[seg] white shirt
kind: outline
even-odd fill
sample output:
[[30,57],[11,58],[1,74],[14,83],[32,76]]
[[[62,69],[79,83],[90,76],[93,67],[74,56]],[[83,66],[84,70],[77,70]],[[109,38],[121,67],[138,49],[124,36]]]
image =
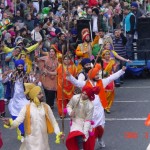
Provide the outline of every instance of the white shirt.
[[93,22],[93,32],[98,32],[98,28],[97,24],[98,18],[97,16],[92,16]]

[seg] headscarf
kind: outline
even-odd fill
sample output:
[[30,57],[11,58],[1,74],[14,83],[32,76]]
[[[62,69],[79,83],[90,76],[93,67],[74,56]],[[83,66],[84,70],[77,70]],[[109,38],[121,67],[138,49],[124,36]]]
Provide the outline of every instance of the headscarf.
[[104,50],[102,53],[102,58],[104,58],[104,57],[107,52],[110,53],[110,50]]
[[100,64],[96,64],[95,67],[89,70],[88,75],[89,79],[94,79],[96,75],[101,69],[101,68]]
[[41,90],[40,86],[37,86],[32,83],[26,83],[24,84],[25,86],[25,95],[28,95],[30,99],[31,103],[33,101],[36,105],[36,106],[40,105],[40,102],[37,96],[40,92]]
[[97,94],[96,95],[100,92],[100,88],[97,86],[98,87],[93,87],[85,86],[82,88],[82,92],[86,92],[87,96],[88,96],[89,100],[93,101],[95,99],[95,95],[93,94]]
[[24,60],[20,59],[16,60],[15,61],[15,67],[17,68],[20,64],[24,66],[25,64]]

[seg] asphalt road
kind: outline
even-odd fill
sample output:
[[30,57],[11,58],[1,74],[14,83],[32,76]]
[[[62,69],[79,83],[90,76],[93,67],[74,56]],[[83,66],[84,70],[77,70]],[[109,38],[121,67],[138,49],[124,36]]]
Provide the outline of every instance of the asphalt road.
[[[104,139],[106,146],[103,150],[146,150],[146,148],[150,141],[150,127],[146,127],[144,124],[144,121],[150,111],[150,79],[129,79],[131,80],[126,80],[124,84],[119,88],[116,88],[116,96],[115,101],[111,110],[111,114],[106,114],[106,123],[105,128]],[[4,129],[1,120],[0,123],[0,131],[2,132],[2,136],[4,144],[2,150],[19,150],[19,145],[20,147],[21,142],[16,140],[16,130],[14,130]],[[49,136],[49,139],[51,150],[66,150],[65,145],[64,143],[58,144],[60,145],[55,144],[55,136],[54,134]],[[66,136],[69,131],[69,119],[65,119],[65,132]],[[58,116],[57,111],[55,108],[54,113],[61,128],[61,121]],[[98,146],[97,144],[95,150],[99,150]],[[7,112],[7,116],[9,116],[8,110]]]

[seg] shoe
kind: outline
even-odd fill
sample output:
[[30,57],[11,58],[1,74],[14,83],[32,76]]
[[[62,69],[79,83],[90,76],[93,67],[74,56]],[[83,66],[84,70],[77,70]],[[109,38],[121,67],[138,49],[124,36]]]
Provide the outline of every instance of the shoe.
[[109,114],[111,113],[109,109],[105,109],[105,111],[108,115]]
[[100,147],[101,148],[102,148],[106,147],[104,142],[102,138],[99,139],[98,137],[98,143]]
[[120,87],[120,83],[115,83],[115,87]]

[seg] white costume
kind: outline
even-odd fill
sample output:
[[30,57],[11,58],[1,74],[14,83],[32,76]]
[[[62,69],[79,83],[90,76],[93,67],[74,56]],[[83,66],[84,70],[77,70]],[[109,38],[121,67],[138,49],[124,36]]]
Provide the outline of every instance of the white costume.
[[[95,97],[94,101],[92,101],[94,105],[94,109],[93,118],[92,120],[94,121],[94,127],[100,126],[100,125],[104,127],[105,122],[105,118],[104,109],[101,103],[100,99],[98,95],[95,95]],[[106,78],[102,79],[103,86],[104,88],[111,82],[115,80],[125,73],[123,70],[119,70],[119,71],[113,74]],[[67,76],[67,80],[68,80],[73,84],[78,87],[82,88],[86,83],[86,81],[81,81],[81,80],[79,81],[71,75],[69,76]],[[93,86],[93,87],[96,86],[96,81]],[[91,83],[92,85],[92,82]]]
[[88,139],[89,135],[89,131],[91,131],[92,125],[91,127],[91,122],[93,114],[94,108],[93,103],[89,100],[82,100],[81,95],[81,94],[77,94],[79,95],[74,95],[67,105],[67,111],[69,115],[70,115],[73,110],[75,113],[75,117],[72,118],[72,123],[71,127],[70,132],[75,131],[79,131],[85,134],[86,138],[86,140]]
[[[25,139],[20,148],[20,150],[50,150],[48,138],[47,128],[46,121],[45,112],[44,107],[42,102],[38,107],[34,104],[36,103],[31,102],[30,106],[31,124],[31,134],[25,136]],[[10,129],[16,128],[18,125],[24,121],[26,113],[26,106],[23,107],[23,108],[16,119],[13,122]],[[52,111],[48,105],[48,115],[52,125],[54,129],[54,131],[57,135],[60,131],[60,130],[57,123],[55,119]]]
[[[29,103],[29,100],[27,100],[25,95],[24,92],[24,87],[22,79],[17,79],[14,84],[14,91],[13,96],[10,100],[8,107],[11,115],[14,116],[18,116],[19,113],[24,106]],[[9,80],[11,76],[11,74],[9,74],[9,76],[3,81],[4,83],[8,81],[9,81]]]

